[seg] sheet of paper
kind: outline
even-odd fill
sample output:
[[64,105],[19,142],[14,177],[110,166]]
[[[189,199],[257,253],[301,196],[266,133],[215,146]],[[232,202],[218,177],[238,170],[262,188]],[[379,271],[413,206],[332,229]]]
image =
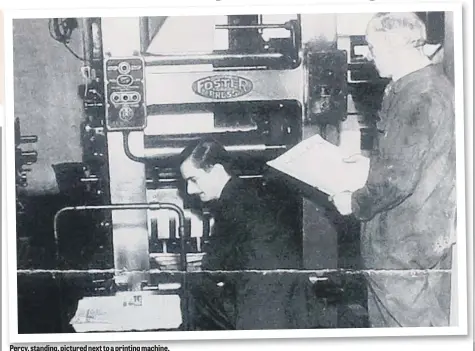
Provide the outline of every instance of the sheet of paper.
[[114,296],[104,296],[86,297],[80,300],[76,314],[71,321],[71,323],[77,332],[119,331],[171,329],[178,328],[182,321],[180,299],[179,295],[157,295],[142,293],[135,294],[131,292],[119,293]]
[[309,185],[331,196],[340,192],[347,191],[355,191],[361,188],[365,185],[369,171],[369,158],[361,155],[347,155],[345,151],[337,146],[332,144],[325,140],[319,135],[315,135],[301,142],[288,151],[277,158],[266,163],[273,168]]

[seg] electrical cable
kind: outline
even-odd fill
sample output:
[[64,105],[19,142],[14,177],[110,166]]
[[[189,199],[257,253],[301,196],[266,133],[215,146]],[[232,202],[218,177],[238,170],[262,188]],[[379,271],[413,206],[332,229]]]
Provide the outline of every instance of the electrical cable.
[[78,29],[78,24],[76,19],[72,18],[60,19],[62,18],[56,18],[52,19],[49,19],[48,25],[51,38],[60,43],[76,58],[84,62],[87,62],[87,60],[76,53],[69,45],[71,40],[72,34],[77,27]]

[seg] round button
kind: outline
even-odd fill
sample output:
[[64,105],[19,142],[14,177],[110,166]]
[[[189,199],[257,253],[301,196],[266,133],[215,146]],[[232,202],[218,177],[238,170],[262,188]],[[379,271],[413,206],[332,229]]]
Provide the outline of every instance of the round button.
[[127,74],[129,73],[131,68],[129,63],[127,62],[121,62],[118,66],[118,71],[122,74]]
[[130,121],[134,116],[134,111],[129,107],[124,107],[119,110],[119,118],[123,121]]

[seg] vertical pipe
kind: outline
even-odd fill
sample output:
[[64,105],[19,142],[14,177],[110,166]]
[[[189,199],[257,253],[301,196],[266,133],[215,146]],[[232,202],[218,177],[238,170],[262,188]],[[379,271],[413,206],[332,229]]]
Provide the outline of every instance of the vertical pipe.
[[142,53],[146,52],[149,46],[150,42],[150,34],[149,17],[140,17],[140,43],[141,51]]
[[454,83],[454,32],[453,12],[445,12],[445,25],[444,48],[444,58],[443,63],[445,71],[452,83]]
[[83,57],[87,62],[91,62],[92,56],[92,39],[91,24],[91,20],[88,18],[83,18],[81,22],[82,22],[82,28],[83,50]]

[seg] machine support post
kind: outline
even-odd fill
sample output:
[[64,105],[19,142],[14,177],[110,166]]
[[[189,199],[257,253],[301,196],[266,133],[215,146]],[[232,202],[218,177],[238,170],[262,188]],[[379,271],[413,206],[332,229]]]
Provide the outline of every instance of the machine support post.
[[[128,271],[133,271],[133,274],[115,277],[119,282],[122,277],[130,290],[140,290],[144,282],[148,283],[150,266],[149,257],[149,241],[147,208],[130,210],[112,210],[112,222],[114,261],[114,267],[117,272]],[[115,204],[147,203],[145,165],[130,159],[125,153],[123,146],[123,136],[121,132],[107,132],[110,194],[111,202]],[[130,57],[141,51],[140,28],[140,17],[134,17],[122,18],[104,17],[101,22],[102,42],[104,57]],[[143,148],[143,132],[134,132],[129,142],[138,148]]]

